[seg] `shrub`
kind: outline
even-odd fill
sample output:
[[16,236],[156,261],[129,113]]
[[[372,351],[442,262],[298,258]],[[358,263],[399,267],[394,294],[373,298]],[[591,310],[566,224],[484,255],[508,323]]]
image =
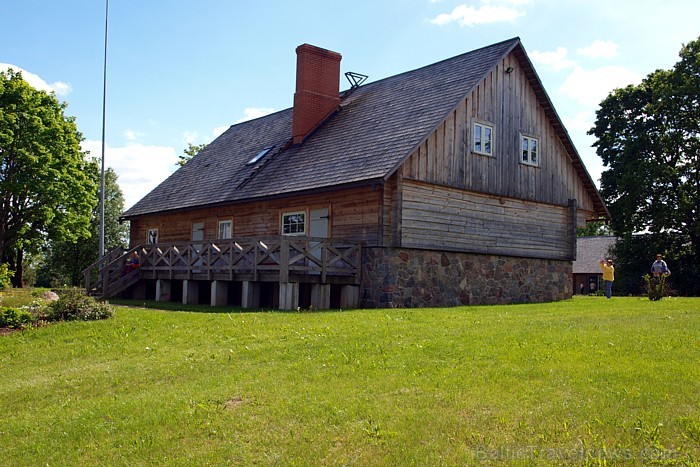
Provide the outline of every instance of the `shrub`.
[[32,315],[29,311],[21,309],[9,307],[0,307],[0,328],[23,329],[30,326],[34,319]]
[[64,294],[56,301],[49,304],[47,319],[53,321],[62,320],[67,321],[78,320],[89,321],[110,318],[113,314],[113,308],[106,302],[98,302],[92,297],[86,295],[79,291],[71,291]]
[[650,300],[655,301],[661,300],[665,295],[669,295],[670,291],[667,281],[668,274],[662,274],[658,277],[652,277],[647,274],[643,276],[645,285],[645,290],[647,295]]
[[7,263],[2,263],[0,266],[0,290],[4,290],[11,287],[11,279],[14,275],[14,272],[10,270]]

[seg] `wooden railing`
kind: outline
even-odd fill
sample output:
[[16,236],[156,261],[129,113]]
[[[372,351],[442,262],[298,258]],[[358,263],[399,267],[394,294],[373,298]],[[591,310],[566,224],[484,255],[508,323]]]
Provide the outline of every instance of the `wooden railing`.
[[[225,240],[140,245],[129,250],[114,251],[89,267],[84,272],[87,292],[101,297],[110,297],[141,279],[170,279],[235,280],[244,276],[248,280],[257,281],[265,274],[272,275],[280,282],[289,282],[290,275],[303,276],[314,276],[322,283],[327,283],[329,276],[342,276],[351,279],[354,284],[359,284],[361,264],[361,247],[359,243],[332,239],[278,236],[252,239],[248,238]],[[139,256],[140,266],[138,270],[125,275],[126,260],[135,253]]]

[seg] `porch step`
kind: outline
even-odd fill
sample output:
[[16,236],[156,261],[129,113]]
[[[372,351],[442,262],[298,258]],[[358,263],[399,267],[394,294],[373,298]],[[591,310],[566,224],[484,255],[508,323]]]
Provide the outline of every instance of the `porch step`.
[[98,295],[99,299],[111,298],[127,289],[138,282],[140,278],[140,271],[141,270],[137,269],[132,271],[128,274],[122,277],[116,281],[111,282],[106,290],[102,294]]

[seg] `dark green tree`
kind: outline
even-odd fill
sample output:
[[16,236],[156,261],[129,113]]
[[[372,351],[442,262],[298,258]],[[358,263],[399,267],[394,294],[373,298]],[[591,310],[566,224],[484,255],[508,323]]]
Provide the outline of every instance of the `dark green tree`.
[[610,227],[603,221],[597,221],[595,222],[590,222],[586,224],[586,227],[580,228],[577,229],[577,237],[596,236],[603,236],[612,234]]
[[[683,271],[683,277],[672,277],[672,286],[683,294],[700,294],[700,148],[700,38],[684,46],[680,53],[680,61],[670,70],[658,70],[650,74],[638,85],[615,90],[601,104],[594,127],[589,132],[597,137],[597,153],[607,168],[601,176],[601,192],[611,212],[613,232],[621,239],[617,254],[625,252],[644,257],[650,264],[656,252],[666,252],[668,262],[678,264],[673,273]],[[654,250],[640,251],[639,245],[654,245]],[[627,272],[640,277],[647,272],[646,268],[641,271]],[[618,264],[625,259],[618,256]]]
[[[83,281],[82,271],[98,259],[99,245],[100,209],[98,205],[93,209],[89,235],[73,240],[58,240],[49,242],[46,249],[44,264],[41,271],[39,285],[50,286],[80,286]],[[128,244],[128,224],[119,221],[124,208],[124,201],[123,194],[117,182],[118,177],[114,169],[108,168],[105,172],[105,247],[108,252],[116,247],[125,248]],[[97,182],[100,178],[99,167],[96,161],[90,165],[90,177]]]
[[85,236],[89,230],[90,214],[97,201],[97,186],[88,175],[88,164],[80,147],[82,136],[77,129],[74,118],[65,115],[66,104],[58,101],[54,95],[35,89],[22,79],[21,73],[9,70],[0,73],[0,256],[15,272],[13,285],[22,286],[23,251],[36,250],[47,240],[73,240]]
[[188,142],[188,148],[183,150],[183,155],[178,155],[179,159],[176,165],[183,166],[191,159],[195,156],[207,146],[206,144],[194,145]]

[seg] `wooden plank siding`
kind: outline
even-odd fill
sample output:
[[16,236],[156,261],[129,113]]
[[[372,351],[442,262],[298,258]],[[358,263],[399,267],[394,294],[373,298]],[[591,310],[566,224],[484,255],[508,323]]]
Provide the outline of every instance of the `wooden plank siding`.
[[[578,209],[590,218],[594,217],[594,205],[567,152],[525,75],[520,68],[517,58],[512,53],[481,81],[471,93],[446,119],[407,160],[404,166],[403,177],[487,194],[567,207],[569,199],[576,199]],[[494,155],[488,156],[472,153],[474,121],[494,125],[493,143]],[[520,163],[520,141],[521,133],[539,139],[538,167]],[[504,70],[512,65],[515,70],[507,75]],[[578,215],[580,227],[585,219]]]
[[175,242],[191,239],[192,222],[204,222],[204,240],[211,241],[218,237],[218,221],[233,220],[233,237],[255,237],[279,235],[282,212],[306,211],[308,228],[308,213],[310,209],[329,208],[329,238],[350,239],[368,244],[376,244],[380,239],[380,211],[382,190],[370,186],[330,193],[325,193],[213,207],[184,211],[161,213],[131,220],[130,245],[133,246],[146,243],[148,229],[157,228],[159,232],[159,242]]
[[401,169],[392,177],[383,185],[382,211],[383,215],[381,221],[380,229],[381,233],[381,246],[400,246],[401,230],[401,210],[402,202],[401,193],[399,190],[401,174]]
[[418,181],[404,180],[403,186],[402,233],[402,247],[422,248],[464,252],[565,260],[570,259],[573,253],[569,243],[572,227],[570,208],[566,206],[557,206],[510,198],[502,198]]

